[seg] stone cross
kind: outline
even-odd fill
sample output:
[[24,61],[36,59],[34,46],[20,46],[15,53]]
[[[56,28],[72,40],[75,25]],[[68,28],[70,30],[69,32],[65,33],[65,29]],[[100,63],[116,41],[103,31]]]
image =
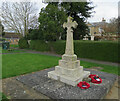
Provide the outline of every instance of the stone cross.
[[74,54],[73,43],[73,29],[71,28],[76,28],[78,24],[76,24],[78,23],[74,21],[74,23],[72,20],[73,18],[69,16],[67,19],[67,22],[62,25],[64,26],[62,27],[67,28],[67,32],[66,47],[65,54],[62,55],[62,58],[63,59],[59,60],[59,65],[57,66],[55,66],[55,70],[53,71],[48,72],[48,77],[52,79],[57,80],[70,85],[75,86],[81,81],[84,79],[82,78],[85,78],[89,76],[90,72],[88,71],[83,71],[83,66],[80,66],[80,60],[77,60],[77,55]]
[[76,21],[72,22],[72,20],[73,18],[69,16],[67,19],[67,24],[66,21],[63,25],[63,28],[67,28],[67,33],[66,46],[65,54],[68,55],[73,55],[74,53],[73,39],[73,31],[72,27],[75,28],[76,28],[78,24],[77,23]]

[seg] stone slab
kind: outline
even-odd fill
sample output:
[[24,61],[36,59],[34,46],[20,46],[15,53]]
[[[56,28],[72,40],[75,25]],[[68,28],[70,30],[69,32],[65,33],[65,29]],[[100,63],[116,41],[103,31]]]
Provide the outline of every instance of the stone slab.
[[[82,72],[79,72],[80,75],[79,75],[75,77],[74,77],[74,72],[73,71],[73,76],[64,75],[60,75],[56,72],[55,71],[52,71],[48,72],[48,77],[52,79],[60,81],[69,85],[76,86],[79,82],[83,80],[83,78],[87,77],[86,78],[90,75],[90,72],[89,71],[85,71],[81,73]],[[75,74],[79,74],[78,73],[76,73]],[[67,72],[66,71],[66,73],[67,73]],[[72,74],[72,73],[71,72],[71,74]]]
[[90,71],[92,75],[93,74],[96,74],[100,76],[98,77],[101,77],[103,81],[101,84],[96,84],[90,83],[91,87],[89,89],[83,90],[79,88],[76,86],[74,87],[66,84],[59,81],[53,80],[49,78],[48,77],[47,73],[50,71],[54,70],[54,68],[49,68],[51,69],[48,69],[37,72],[31,74],[23,75],[19,77],[15,78],[19,81],[28,86],[45,95],[53,99],[100,99],[104,98],[104,97],[108,92],[109,90],[112,86],[117,78],[117,76],[115,75],[103,72],[91,70],[89,69],[83,69],[86,71]]

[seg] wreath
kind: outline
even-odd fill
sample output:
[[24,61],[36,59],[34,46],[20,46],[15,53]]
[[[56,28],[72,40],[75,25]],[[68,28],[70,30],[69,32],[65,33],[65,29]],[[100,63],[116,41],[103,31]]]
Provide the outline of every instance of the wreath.
[[[102,79],[97,75],[93,74],[91,74],[90,73],[89,78],[91,78],[91,82],[97,84],[98,84],[102,83]],[[80,82],[76,85],[82,89],[88,89],[90,86],[90,84],[85,81],[82,81]]]
[[97,84],[98,84],[102,83],[102,79],[97,75],[93,74],[91,74],[90,73],[89,78],[91,78],[91,82]]
[[81,82],[76,85],[82,89],[88,89],[90,86],[90,84],[84,81]]

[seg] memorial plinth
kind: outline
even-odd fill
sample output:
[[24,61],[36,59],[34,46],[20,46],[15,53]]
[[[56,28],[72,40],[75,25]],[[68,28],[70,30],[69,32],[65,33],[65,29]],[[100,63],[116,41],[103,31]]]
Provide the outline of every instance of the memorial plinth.
[[62,60],[59,60],[59,65],[57,66],[55,66],[55,70],[53,71],[48,72],[48,77],[52,79],[58,80],[65,83],[70,85],[75,86],[81,81],[84,79],[82,78],[87,78],[89,76],[90,72],[88,71],[83,71],[83,66],[80,66],[80,62],[81,61],[77,60],[77,56],[74,53],[73,37],[73,31],[72,27],[75,28],[76,28],[78,24],[77,23],[76,21],[72,22],[72,20],[73,18],[69,16],[67,19],[68,22],[63,24],[64,29],[66,26],[67,30],[67,34],[66,47],[65,53],[66,54],[62,55]]

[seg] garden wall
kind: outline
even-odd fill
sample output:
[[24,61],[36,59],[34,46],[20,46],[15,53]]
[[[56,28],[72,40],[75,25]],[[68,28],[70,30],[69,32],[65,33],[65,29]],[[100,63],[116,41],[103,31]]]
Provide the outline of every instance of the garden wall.
[[[116,62],[120,62],[120,60],[118,60],[118,44],[120,45],[118,42],[106,41],[101,42],[99,41],[74,41],[74,43],[75,55],[76,53],[78,57],[83,58],[87,58],[97,60],[105,61]],[[41,51],[46,51],[53,52],[53,51],[58,54],[62,54],[60,55],[64,54],[65,48],[65,41],[59,41],[46,43],[43,41],[36,40],[32,40],[30,44],[30,48],[34,50]]]

